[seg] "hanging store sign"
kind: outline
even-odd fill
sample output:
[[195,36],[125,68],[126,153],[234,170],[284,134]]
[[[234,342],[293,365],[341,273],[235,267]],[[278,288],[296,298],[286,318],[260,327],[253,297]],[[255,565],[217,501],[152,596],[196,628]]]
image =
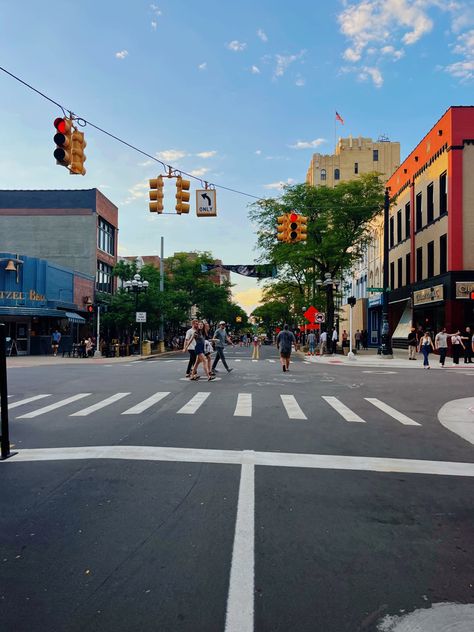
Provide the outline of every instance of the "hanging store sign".
[[444,285],[438,285],[432,287],[419,290],[413,292],[413,305],[416,306],[442,301],[444,300]]
[[474,281],[470,282],[456,282],[456,299],[470,299],[471,292],[474,292]]

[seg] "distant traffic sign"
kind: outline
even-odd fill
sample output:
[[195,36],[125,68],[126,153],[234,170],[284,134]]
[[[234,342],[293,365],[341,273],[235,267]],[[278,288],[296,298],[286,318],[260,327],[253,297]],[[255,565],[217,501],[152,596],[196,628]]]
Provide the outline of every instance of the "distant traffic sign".
[[146,316],[147,316],[146,312],[136,312],[136,322],[139,323],[146,323]]
[[196,190],[196,213],[198,217],[213,217],[217,215],[216,202],[216,189],[205,189],[203,190]]
[[315,323],[315,318],[318,313],[318,311],[314,306],[310,306],[303,314],[306,319],[311,323]]
[[382,292],[384,291],[383,288],[377,287],[368,287],[367,290],[367,292],[372,293],[378,292]]
[[325,313],[321,312],[320,311],[317,315],[316,313],[315,322],[318,323],[324,323],[325,321]]

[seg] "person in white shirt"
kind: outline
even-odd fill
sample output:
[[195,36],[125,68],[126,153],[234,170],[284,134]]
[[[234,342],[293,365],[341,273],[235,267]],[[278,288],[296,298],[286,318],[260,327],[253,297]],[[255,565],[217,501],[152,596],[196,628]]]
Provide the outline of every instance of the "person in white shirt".
[[461,354],[461,350],[464,350],[464,346],[461,335],[459,329],[455,334],[451,336],[452,351],[453,357],[453,364],[459,364],[459,359]]
[[334,354],[338,353],[337,352],[337,350],[338,334],[336,328],[333,329],[331,340],[332,342],[332,348],[331,352]]
[[320,338],[320,356],[323,356],[326,351],[327,353],[327,332],[325,331],[321,333]]
[[435,340],[435,345],[437,351],[438,349],[440,356],[440,360],[439,358],[440,365],[444,367],[445,363],[445,360],[448,348],[448,336],[452,334],[446,334],[446,329],[444,326],[441,331],[436,335]]
[[198,323],[198,319],[193,319],[191,323],[191,328],[187,330],[185,337],[184,344],[182,352],[184,353],[187,348],[190,357],[189,358],[188,366],[186,372],[186,377],[190,377],[192,369],[196,361],[196,357],[195,346],[196,346],[195,335],[197,331]]

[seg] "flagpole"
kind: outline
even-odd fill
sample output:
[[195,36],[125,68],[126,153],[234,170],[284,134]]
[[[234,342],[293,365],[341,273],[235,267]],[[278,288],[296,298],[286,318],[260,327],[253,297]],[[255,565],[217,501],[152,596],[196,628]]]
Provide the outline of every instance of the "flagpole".
[[336,139],[337,133],[336,129],[337,125],[336,112],[336,108],[334,111],[334,153],[336,153]]

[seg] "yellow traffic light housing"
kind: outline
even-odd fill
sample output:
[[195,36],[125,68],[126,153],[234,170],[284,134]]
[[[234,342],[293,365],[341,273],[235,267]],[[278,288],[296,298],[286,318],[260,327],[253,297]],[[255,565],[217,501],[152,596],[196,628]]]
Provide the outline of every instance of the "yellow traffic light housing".
[[56,132],[54,139],[56,146],[53,154],[57,164],[69,168],[71,160],[71,139],[73,127],[71,119],[66,117],[62,118],[56,118],[54,121],[54,125]]
[[163,196],[164,198],[163,189],[164,184],[163,181],[163,177],[160,175],[159,177],[149,180],[149,184],[150,188],[149,195],[150,200],[149,207],[150,212],[162,213],[164,208],[163,205]]
[[277,218],[277,240],[283,242],[288,242],[288,215],[282,215]]
[[73,175],[85,175],[86,171],[84,164],[86,157],[84,150],[87,144],[84,137],[84,133],[74,129],[71,138],[71,156],[70,173]]
[[185,213],[189,213],[190,207],[188,203],[190,199],[190,195],[189,191],[190,187],[190,180],[184,180],[181,175],[177,177],[176,187],[177,191],[176,194],[176,198],[177,202],[175,208],[178,214]]
[[298,226],[297,233],[298,231],[298,241],[306,241],[307,239],[307,224],[308,220],[307,216],[299,215],[297,220]]

